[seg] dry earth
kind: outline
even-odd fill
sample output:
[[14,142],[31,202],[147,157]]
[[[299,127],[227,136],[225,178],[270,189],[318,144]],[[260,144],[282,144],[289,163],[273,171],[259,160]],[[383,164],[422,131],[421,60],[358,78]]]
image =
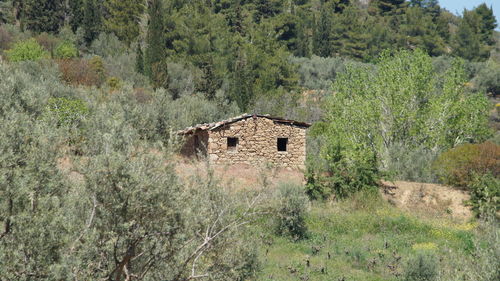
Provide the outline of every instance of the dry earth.
[[470,196],[467,192],[450,187],[436,184],[431,184],[411,182],[399,181],[392,182],[384,181],[381,191],[384,198],[397,207],[415,214],[434,214],[438,216],[449,216],[456,219],[463,220],[469,220],[473,215],[470,207],[465,206],[465,201],[469,200]]
[[[469,220],[472,216],[471,209],[465,205],[465,201],[469,200],[471,196],[466,192],[442,185],[400,181],[390,182],[385,180],[381,189],[382,196],[389,202],[399,208],[418,215],[428,216],[430,214],[438,216],[445,216],[461,220]],[[177,174],[184,180],[189,180],[198,176],[205,177],[208,169],[212,170],[216,178],[226,187],[236,190],[258,188],[263,186],[274,187],[282,183],[305,184],[303,171],[287,168],[281,168],[265,165],[254,167],[246,164],[226,165],[220,165],[208,166],[207,162],[201,161],[194,161],[181,157],[175,158]],[[59,168],[68,175],[69,179],[75,183],[83,181],[82,175],[74,171],[71,161],[67,156],[58,160]]]
[[[282,168],[265,165],[258,167],[254,167],[247,164],[236,164],[232,165],[213,165],[208,168],[212,170],[216,178],[220,180],[222,185],[236,189],[259,188],[257,187],[267,186],[271,187],[279,185],[281,183],[285,183],[305,184],[303,172],[299,170],[287,168]],[[201,161],[192,161],[184,158],[178,160],[176,167],[178,173],[184,180],[197,175],[206,176],[208,163]]]

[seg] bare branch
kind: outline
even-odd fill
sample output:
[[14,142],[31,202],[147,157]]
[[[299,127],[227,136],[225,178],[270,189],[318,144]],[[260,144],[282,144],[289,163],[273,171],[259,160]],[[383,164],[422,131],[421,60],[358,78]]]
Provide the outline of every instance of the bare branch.
[[86,226],[79,236],[72,244],[71,249],[70,247],[70,252],[73,252],[76,246],[76,243],[81,240],[90,227],[92,226],[95,215],[96,210],[97,206],[97,199],[95,194],[94,193],[92,200],[93,198],[93,205],[91,213]]

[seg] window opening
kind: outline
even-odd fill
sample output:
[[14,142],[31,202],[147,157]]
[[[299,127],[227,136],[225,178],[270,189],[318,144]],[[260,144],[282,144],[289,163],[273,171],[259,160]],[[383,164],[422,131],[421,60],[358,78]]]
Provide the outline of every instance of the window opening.
[[278,151],[282,152],[286,152],[287,150],[288,138],[278,138],[277,141],[277,147]]
[[236,148],[238,144],[238,138],[230,137],[228,137],[227,140],[227,149],[230,150],[236,150]]

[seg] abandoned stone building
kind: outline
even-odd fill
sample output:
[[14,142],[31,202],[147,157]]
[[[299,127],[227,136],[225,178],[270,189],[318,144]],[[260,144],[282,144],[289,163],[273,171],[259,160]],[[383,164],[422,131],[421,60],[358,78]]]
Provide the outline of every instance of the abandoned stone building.
[[202,155],[207,156],[210,162],[216,164],[231,164],[242,163],[254,165],[259,165],[269,162],[281,167],[304,168],[306,156],[306,130],[311,124],[281,118],[277,118],[266,115],[257,115],[245,114],[230,119],[208,124],[197,125],[178,132],[178,134],[184,136],[185,140],[181,153],[186,156],[193,156]]

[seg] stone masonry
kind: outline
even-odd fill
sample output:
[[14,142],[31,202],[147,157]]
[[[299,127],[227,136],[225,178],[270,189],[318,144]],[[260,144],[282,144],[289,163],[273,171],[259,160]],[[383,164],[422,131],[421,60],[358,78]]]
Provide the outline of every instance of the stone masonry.
[[181,153],[185,155],[192,156],[196,150],[200,154],[207,156],[211,163],[218,164],[228,164],[243,163],[253,165],[260,165],[266,163],[272,163],[280,167],[304,168],[306,156],[306,130],[309,124],[265,116],[245,115],[233,119],[211,124],[206,124],[191,128],[181,133],[187,138]]

